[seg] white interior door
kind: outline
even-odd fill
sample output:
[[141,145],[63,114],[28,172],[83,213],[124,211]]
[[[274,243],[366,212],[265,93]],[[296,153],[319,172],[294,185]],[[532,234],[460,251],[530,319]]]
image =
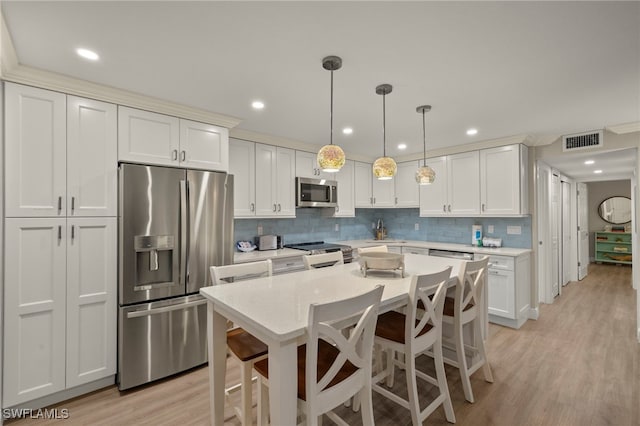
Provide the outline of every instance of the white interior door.
[[551,204],[550,200],[551,170],[545,163],[538,162],[537,169],[537,201],[538,205],[537,209],[538,253],[538,298],[541,303],[553,303],[553,296],[551,296],[551,282],[552,282],[550,265],[552,264],[551,253]]
[[559,230],[560,226],[560,209],[561,205],[560,202],[561,186],[559,176],[554,173],[551,177],[551,230],[551,284],[552,296],[555,297],[560,295],[560,287],[559,283],[560,277],[560,267],[559,269],[561,255],[560,248],[560,234]]
[[587,185],[584,183],[578,183],[577,188],[578,192],[577,196],[578,232],[579,237],[578,246],[578,279],[581,280],[587,276],[589,260],[589,242],[588,219],[588,198]]
[[564,286],[571,280],[571,252],[572,248],[571,243],[571,208],[570,183],[563,180],[561,184],[562,190],[562,241],[561,245],[562,261],[561,285]]

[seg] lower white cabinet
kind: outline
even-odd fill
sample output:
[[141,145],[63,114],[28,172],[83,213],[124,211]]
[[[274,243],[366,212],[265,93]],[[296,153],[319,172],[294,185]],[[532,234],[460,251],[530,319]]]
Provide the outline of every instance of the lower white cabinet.
[[116,238],[117,234],[116,217],[105,218],[6,218],[5,223],[5,266],[3,398],[3,407],[8,407],[52,394],[59,391],[116,374]]
[[419,247],[403,246],[402,249],[402,253],[405,254],[409,253],[411,254],[428,255],[429,253],[429,249],[427,248]]
[[520,328],[528,318],[530,306],[530,254],[525,254],[515,257],[490,255],[488,273],[487,292],[489,321],[498,324],[515,328]]

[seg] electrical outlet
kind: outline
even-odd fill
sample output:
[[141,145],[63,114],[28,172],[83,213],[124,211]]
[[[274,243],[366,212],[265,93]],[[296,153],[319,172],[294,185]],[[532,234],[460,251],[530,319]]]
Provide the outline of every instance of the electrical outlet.
[[490,234],[494,233],[494,225],[488,225],[487,232],[488,233],[492,233]]
[[257,228],[257,232],[258,236],[264,235],[263,234],[263,229],[262,225],[258,225]]
[[376,227],[376,226],[375,222],[372,222],[371,225],[371,229],[375,229]]
[[415,231],[418,231],[419,229],[419,223],[415,223],[414,228]]
[[339,224],[336,223],[334,228],[335,232],[339,232]]
[[507,226],[507,234],[518,235],[522,234],[521,233],[521,226]]

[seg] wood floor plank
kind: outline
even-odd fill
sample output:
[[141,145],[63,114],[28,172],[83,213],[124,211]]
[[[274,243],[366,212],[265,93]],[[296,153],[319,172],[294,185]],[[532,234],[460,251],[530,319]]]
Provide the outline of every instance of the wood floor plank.
[[[608,265],[591,265],[586,280],[571,283],[563,288],[563,294],[552,305],[541,305],[539,321],[528,321],[519,331],[491,324],[488,352],[495,383],[485,383],[481,371],[474,374],[471,381],[476,401],[473,405],[465,401],[457,370],[447,365],[446,369],[457,425],[475,425],[578,426],[593,425],[640,426],[640,346],[636,340],[636,293],[631,286],[631,267]],[[175,377],[122,393],[111,387],[54,406],[69,409],[69,420],[44,420],[20,419],[8,421],[12,426],[63,424],[68,425],[209,425],[209,395],[207,366]],[[374,412],[376,424],[384,426],[411,425],[409,412],[374,392]],[[359,414],[346,407],[335,410],[352,425],[361,425]],[[443,409],[439,408],[424,423],[432,425],[448,425]],[[430,385],[425,384],[419,389],[425,406],[434,393]],[[397,371],[395,389],[401,393],[405,384],[403,371]],[[431,358],[420,357],[418,364],[427,371],[433,371]],[[230,365],[228,380],[236,383],[239,378],[239,369]],[[229,409],[225,412],[228,426],[240,425]]]

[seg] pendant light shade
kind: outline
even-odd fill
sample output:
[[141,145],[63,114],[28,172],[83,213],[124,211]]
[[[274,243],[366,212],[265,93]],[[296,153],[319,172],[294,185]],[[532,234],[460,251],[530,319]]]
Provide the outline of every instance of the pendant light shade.
[[331,86],[330,109],[330,144],[323,146],[319,151],[317,155],[317,161],[320,168],[325,172],[338,172],[345,163],[345,155],[343,150],[338,146],[333,144],[333,71],[341,68],[342,62],[341,58],[334,56],[328,56],[323,59],[323,68],[327,70],[331,71]]
[[383,84],[376,87],[376,93],[383,96],[383,156],[375,160],[372,167],[373,175],[379,180],[388,180],[393,178],[397,171],[397,166],[393,158],[386,156],[386,131],[385,127],[386,117],[386,108],[385,99],[387,94],[391,93],[392,89],[392,86],[388,84]]
[[422,114],[423,128],[423,166],[419,167],[415,175],[416,182],[421,185],[431,184],[435,181],[436,175],[434,170],[426,164],[426,133],[425,118],[425,114],[431,110],[431,105],[424,105],[416,108],[417,112]]

